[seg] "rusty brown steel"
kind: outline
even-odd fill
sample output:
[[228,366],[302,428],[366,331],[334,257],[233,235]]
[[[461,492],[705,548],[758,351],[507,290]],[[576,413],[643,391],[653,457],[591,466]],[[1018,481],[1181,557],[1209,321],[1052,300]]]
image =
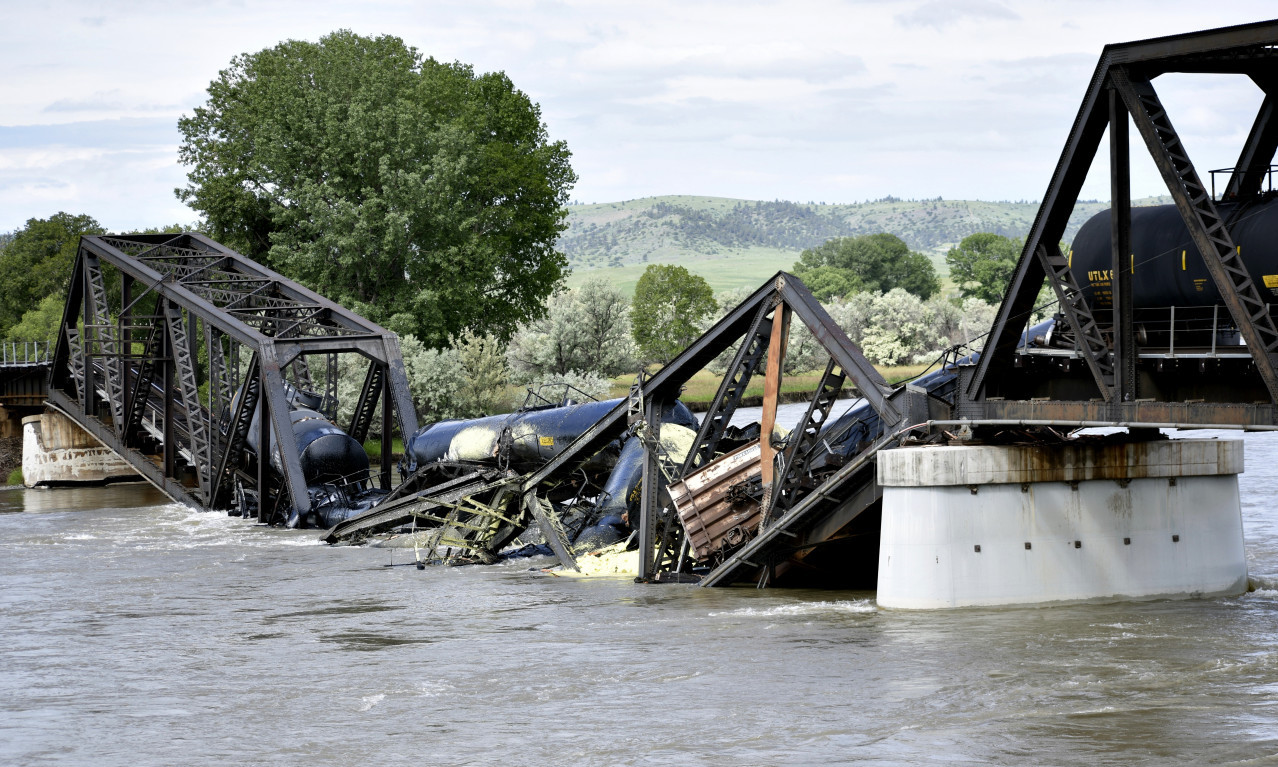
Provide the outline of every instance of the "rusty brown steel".
[[668,487],[668,491],[687,535],[694,556],[703,563],[725,547],[740,544],[752,537],[759,526],[761,507],[760,499],[751,496],[747,489],[753,481],[761,477],[761,443],[756,440],[727,453]]
[[1267,403],[1158,402],[1105,403],[1097,401],[987,400],[984,404],[984,419],[991,421],[1034,421],[1072,425],[1077,422],[1087,422],[1095,426],[1136,424],[1163,425],[1256,427],[1274,425],[1275,406]]
[[770,496],[774,478],[774,466],[776,450],[773,446],[771,437],[774,429],[791,313],[788,305],[782,304],[777,307],[773,321],[767,356],[761,419],[761,479],[766,497]]

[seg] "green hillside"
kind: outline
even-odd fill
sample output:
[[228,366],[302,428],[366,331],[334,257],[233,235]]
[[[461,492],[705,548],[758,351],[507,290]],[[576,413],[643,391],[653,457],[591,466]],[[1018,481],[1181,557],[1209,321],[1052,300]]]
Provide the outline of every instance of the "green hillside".
[[[941,274],[945,274],[944,254],[964,237],[975,232],[992,232],[1014,237],[1024,236],[1031,226],[1039,203],[942,200],[905,201],[892,198],[858,204],[836,205],[691,196],[661,196],[621,202],[569,205],[568,228],[558,242],[574,270],[568,284],[574,285],[591,276],[602,275],[629,292],[648,263],[675,263],[705,277],[716,291],[757,285],[778,270],[790,268],[801,251],[834,237],[889,232],[902,238],[911,248],[930,256]],[[1065,234],[1069,242],[1083,222],[1107,206],[1108,202],[1086,201],[1078,203]],[[1166,201],[1150,199],[1136,202],[1155,205]]]

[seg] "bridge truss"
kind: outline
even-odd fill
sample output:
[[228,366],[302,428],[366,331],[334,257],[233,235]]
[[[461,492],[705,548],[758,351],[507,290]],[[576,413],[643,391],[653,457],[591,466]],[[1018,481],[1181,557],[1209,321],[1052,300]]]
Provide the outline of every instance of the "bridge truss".
[[[1105,46],[978,363],[963,370],[964,384],[957,414],[973,423],[1016,424],[1270,427],[1278,423],[1278,333],[1272,312],[1246,269],[1217,205],[1223,201],[1245,204],[1259,199],[1278,145],[1278,21]],[[1129,128],[1132,124],[1161,174],[1191,236],[1186,250],[1197,250],[1222,298],[1227,318],[1246,344],[1242,353],[1221,354],[1217,348],[1195,350],[1160,347],[1143,342],[1132,294],[1135,265],[1131,247],[1131,212]],[[1169,73],[1229,74],[1251,79],[1265,97],[1219,199],[1204,184],[1154,86],[1155,79]],[[1059,246],[1083,183],[1107,133],[1111,184],[1112,310],[1090,307]],[[1041,287],[1047,283],[1058,302],[1058,321],[1074,344],[1063,358],[1058,350],[1036,348],[1024,334]]]
[[[853,385],[866,400],[888,440],[898,438],[909,417],[923,417],[916,410],[922,399],[910,400],[906,388],[889,386],[798,278],[779,272],[657,373],[636,383],[629,398],[577,439],[566,450],[523,479],[521,491],[528,499],[570,476],[577,466],[629,429],[645,442],[645,458],[638,514],[639,581],[680,581],[691,569],[688,538],[672,504],[665,482],[675,481],[707,465],[713,459],[750,382],[760,373],[764,374],[763,419],[760,442],[762,483],[755,494],[762,507],[762,519],[747,545],[726,552],[708,585],[767,578],[777,565],[800,559],[810,550],[836,539],[879,499],[872,450],[861,461],[825,471],[813,471],[809,463],[819,445],[816,438],[844,384]],[[805,415],[784,445],[775,447],[771,436],[779,395],[788,328],[795,317],[806,326],[829,356],[826,370],[809,399]],[[671,467],[655,437],[661,426],[660,415],[677,397],[686,383],[720,355],[736,349],[685,460]]]
[[[390,456],[393,429],[412,435],[417,425],[396,335],[200,234],[84,236],[78,249],[53,359],[48,396],[50,404],[68,414],[175,500],[203,509],[255,509],[260,522],[296,524],[311,506],[290,418],[290,399],[309,392],[330,419],[337,416],[339,368],[352,364],[366,368],[347,432],[362,443],[379,417],[383,456]],[[391,465],[388,459],[381,465],[380,484],[390,490]]]

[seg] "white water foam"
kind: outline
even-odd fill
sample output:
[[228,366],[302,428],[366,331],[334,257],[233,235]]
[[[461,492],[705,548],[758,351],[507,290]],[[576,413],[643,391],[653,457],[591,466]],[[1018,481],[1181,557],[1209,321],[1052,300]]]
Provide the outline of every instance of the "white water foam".
[[807,602],[775,606],[761,609],[749,607],[730,611],[709,613],[709,617],[736,616],[765,617],[834,615],[845,614],[870,614],[878,612],[877,606],[871,599],[859,600]]

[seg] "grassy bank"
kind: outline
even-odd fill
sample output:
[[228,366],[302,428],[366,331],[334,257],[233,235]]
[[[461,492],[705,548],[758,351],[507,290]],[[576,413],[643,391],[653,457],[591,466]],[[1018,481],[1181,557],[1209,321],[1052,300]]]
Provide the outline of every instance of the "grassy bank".
[[[370,462],[374,464],[380,464],[381,460],[382,448],[380,438],[366,440],[363,444],[365,451],[368,455]],[[392,439],[392,459],[396,459],[404,453],[403,440],[397,436]]]

